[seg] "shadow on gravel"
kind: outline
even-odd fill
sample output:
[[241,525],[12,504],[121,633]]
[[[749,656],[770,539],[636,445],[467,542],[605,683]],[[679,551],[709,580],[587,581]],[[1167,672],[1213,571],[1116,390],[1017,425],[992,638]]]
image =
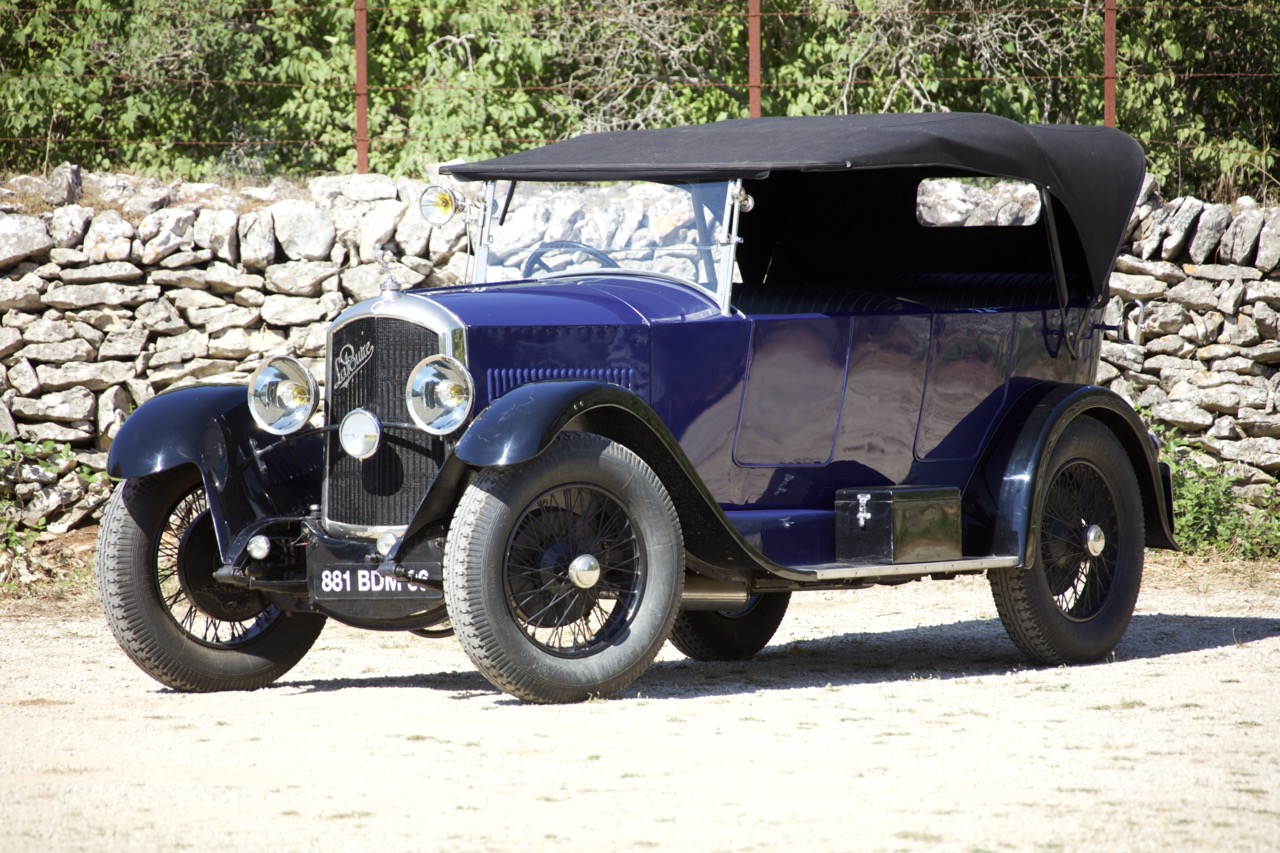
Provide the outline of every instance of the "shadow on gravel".
[[[997,619],[982,619],[884,632],[854,633],[797,641],[784,646],[772,646],[746,662],[660,661],[651,666],[636,684],[619,694],[618,698],[663,698],[732,695],[767,689],[790,689],[1007,674],[1033,668],[1011,643]],[[1120,662],[1237,646],[1280,635],[1280,619],[1162,614],[1136,614],[1113,659]],[[495,691],[478,672],[469,670],[405,676],[280,681],[274,687],[319,692],[378,687],[422,688],[453,691],[460,700]]]

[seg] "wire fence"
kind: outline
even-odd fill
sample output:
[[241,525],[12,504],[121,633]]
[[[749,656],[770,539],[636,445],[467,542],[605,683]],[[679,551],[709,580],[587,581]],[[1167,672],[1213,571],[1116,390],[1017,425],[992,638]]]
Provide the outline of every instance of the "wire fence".
[[[733,8],[622,0],[588,6],[470,3],[380,3],[363,8],[368,17],[368,141],[377,169],[408,172],[430,161],[499,154],[588,130],[745,116],[746,94],[754,85],[764,96],[764,114],[911,109],[978,109],[1030,120],[1102,123],[1107,64],[1103,49],[1104,0],[1017,4],[978,0],[887,0],[872,12],[847,2],[764,2],[758,16],[765,33],[757,81],[749,78],[746,2]],[[178,171],[206,174],[256,160],[263,169],[350,169],[357,147],[357,58],[353,42],[358,3],[251,5],[167,2],[118,3],[106,24],[101,9],[111,1],[70,5],[43,7],[37,2],[0,7],[0,171],[45,169],[61,160],[159,169],[171,151]],[[1118,125],[1142,141],[1158,167],[1177,177],[1196,169],[1233,173],[1231,183],[1274,197],[1280,79],[1272,58],[1280,47],[1280,29],[1272,4],[1187,2],[1115,4],[1120,45],[1114,78],[1120,104]],[[94,40],[77,31],[102,26],[106,43],[132,13],[150,15],[179,35],[217,33],[219,57],[242,54],[266,59],[257,67],[207,61],[198,66],[129,56],[127,49],[93,51]],[[904,51],[914,35],[936,60],[858,66],[838,48],[823,62],[803,63],[804,38],[882,39],[868,47]],[[669,49],[671,61],[632,53],[639,63],[610,69],[609,38],[633,39],[619,15],[632,7],[654,31],[653,54]],[[971,36],[999,18],[1037,49],[983,64]],[[524,61],[519,52],[543,53],[559,33],[600,33],[600,40],[563,46],[556,61]],[[1189,41],[1207,33],[1237,53],[1168,42],[1179,31]],[[517,18],[530,28],[530,42],[520,45],[516,33],[484,31]],[[86,45],[79,62],[51,42],[62,32]],[[50,34],[44,55],[31,44],[35,21]],[[1056,33],[1069,33],[1070,45],[1042,41]],[[572,62],[576,52],[595,65]],[[203,17],[219,22],[201,30]]]

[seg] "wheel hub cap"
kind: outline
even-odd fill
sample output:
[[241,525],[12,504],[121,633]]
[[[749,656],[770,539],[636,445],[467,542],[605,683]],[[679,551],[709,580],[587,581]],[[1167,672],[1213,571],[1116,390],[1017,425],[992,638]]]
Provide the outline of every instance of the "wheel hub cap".
[[1101,527],[1095,524],[1089,526],[1085,533],[1085,544],[1088,551],[1092,556],[1097,557],[1102,553],[1106,546],[1106,537]]
[[590,589],[594,587],[600,578],[601,569],[599,561],[593,556],[589,554],[582,554],[574,559],[570,564],[568,570],[569,576],[573,584],[580,589]]

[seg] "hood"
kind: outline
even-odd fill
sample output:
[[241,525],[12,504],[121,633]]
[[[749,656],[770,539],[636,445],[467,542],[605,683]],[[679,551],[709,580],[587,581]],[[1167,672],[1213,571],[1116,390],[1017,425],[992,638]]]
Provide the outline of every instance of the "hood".
[[718,314],[718,308],[711,295],[693,286],[662,278],[630,273],[597,274],[593,273],[519,282],[410,291],[410,297],[428,300],[445,309],[467,327],[554,326],[624,326],[683,321]]

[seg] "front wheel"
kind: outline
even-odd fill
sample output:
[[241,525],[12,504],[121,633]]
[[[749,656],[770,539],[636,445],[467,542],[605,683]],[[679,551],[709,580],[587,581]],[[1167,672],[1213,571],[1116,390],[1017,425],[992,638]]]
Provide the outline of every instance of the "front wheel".
[[790,597],[789,592],[754,595],[742,608],[732,611],[685,611],[677,617],[670,639],[672,644],[687,657],[701,661],[736,661],[752,657],[767,645],[780,625],[788,608]]
[[1053,451],[1042,492],[1038,497],[1038,534],[1032,562],[1026,569],[989,572],[989,580],[1000,618],[1013,642],[1034,662],[1047,665],[1085,663],[1100,660],[1116,648],[1131,618],[1141,583],[1144,541],[1144,520],[1138,483],[1124,448],[1110,430],[1092,418],[1083,417],[1069,425]]
[[324,616],[284,613],[258,592],[223,585],[212,577],[220,562],[213,526],[200,476],[194,468],[186,467],[125,481],[117,487],[106,509],[100,532],[97,578],[103,611],[116,640],[135,663],[157,681],[180,691],[203,692],[256,689],[276,680],[295,665],[313,645],[325,623]]
[[483,470],[468,487],[455,511],[444,554],[444,582],[448,611],[461,644],[477,668],[499,689],[534,703],[572,702],[613,694],[629,685],[648,667],[667,638],[680,601],[684,574],[682,536],[673,504],[655,472],[630,450],[601,436],[567,432],[536,458],[515,466]]

